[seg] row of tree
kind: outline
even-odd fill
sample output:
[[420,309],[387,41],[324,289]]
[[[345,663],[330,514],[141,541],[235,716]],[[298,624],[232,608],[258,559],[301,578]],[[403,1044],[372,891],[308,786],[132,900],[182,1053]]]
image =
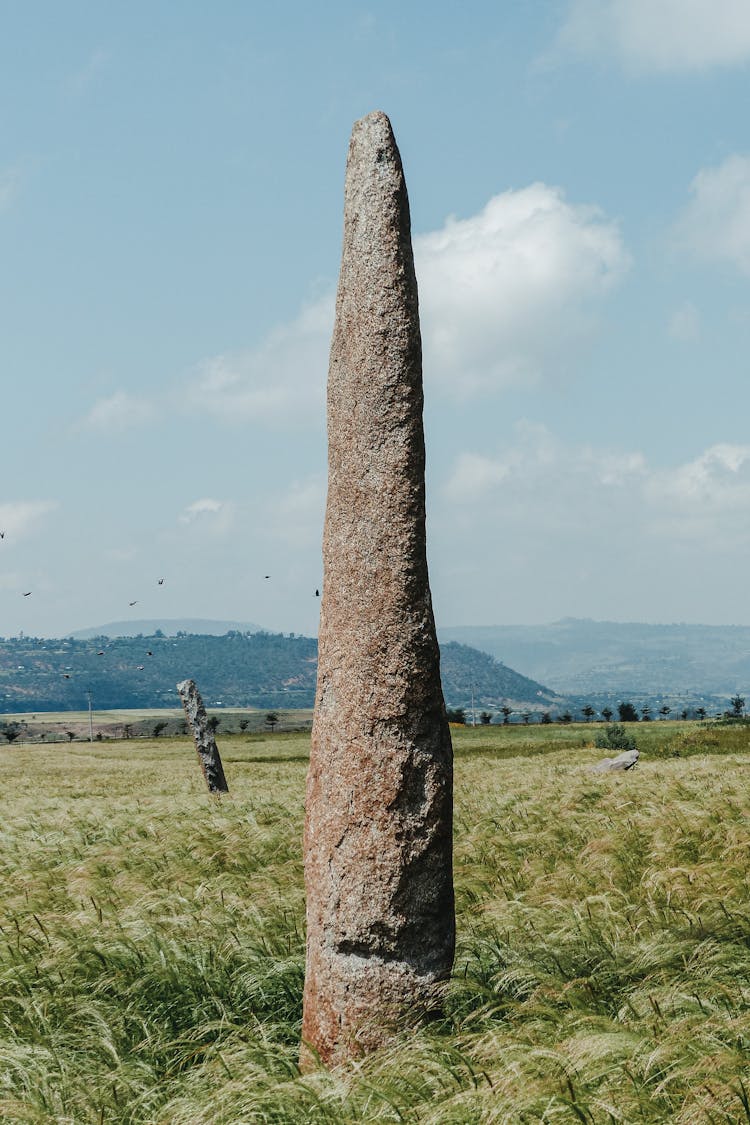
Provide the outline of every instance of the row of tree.
[[[574,716],[568,709],[555,717],[548,711],[533,713],[528,710],[516,712],[507,705],[500,708],[503,726],[509,724],[511,716],[517,713],[523,723],[528,725],[532,720],[533,714],[538,714],[538,723],[547,724],[558,722],[565,724],[573,722]],[[617,711],[620,722],[650,722],[653,717],[652,709],[645,704],[639,712],[633,703],[624,701],[617,704]],[[730,700],[731,710],[720,713],[716,718],[729,718],[738,719],[744,716],[745,698],[737,694]],[[447,709],[449,722],[466,725],[467,717],[467,709],[462,707]],[[697,708],[691,713],[689,709],[682,709],[678,716],[684,720],[693,717],[702,721],[707,718],[707,709],[701,706]],[[580,713],[587,723],[597,718],[597,712],[590,704],[582,707]],[[611,707],[605,706],[598,714],[607,723],[611,722],[615,714]],[[494,716],[491,712],[483,711],[479,714],[480,725],[491,725]],[[666,704],[658,709],[658,713],[665,721],[672,713],[672,708]]]

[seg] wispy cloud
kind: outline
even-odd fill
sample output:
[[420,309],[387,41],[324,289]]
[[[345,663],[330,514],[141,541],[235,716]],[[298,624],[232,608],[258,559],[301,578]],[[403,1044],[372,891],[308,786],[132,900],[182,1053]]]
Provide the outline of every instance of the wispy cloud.
[[452,621],[488,622],[487,606],[499,621],[551,620],[567,614],[637,620],[703,619],[713,613],[726,613],[727,598],[743,596],[744,563],[750,543],[750,525],[744,516],[750,506],[750,446],[717,444],[683,462],[666,466],[650,464],[640,451],[565,442],[544,427],[524,425],[511,442],[481,456],[467,449],[456,456],[448,477],[430,495],[433,591],[439,616],[448,605]]
[[78,425],[82,428],[103,431],[120,431],[144,425],[155,417],[157,409],[155,401],[135,396],[120,390],[109,396],[99,399],[91,408]]
[[628,69],[647,72],[669,72],[700,71],[715,67],[743,65],[750,61],[750,6],[746,0],[572,0],[558,38],[558,48],[561,52],[598,57],[617,57]]
[[680,215],[674,230],[674,237],[678,246],[699,259],[728,262],[745,274],[750,274],[750,155],[732,154],[718,166],[705,168],[698,172],[690,186],[691,200]]
[[14,542],[24,538],[35,529],[45,517],[58,508],[57,502],[49,500],[23,500],[0,502],[0,531],[5,534],[0,546],[7,548],[11,547]]
[[708,546],[720,549],[738,541],[750,542],[750,526],[745,516],[750,506],[750,445],[719,443],[708,448],[693,460],[678,466],[653,473],[646,484],[646,499],[662,514],[661,526],[665,533],[704,542]]
[[92,53],[81,67],[67,78],[65,85],[67,92],[75,97],[81,97],[92,86],[104,71],[109,61],[110,53],[102,48],[98,48]]
[[322,425],[327,363],[333,319],[334,297],[330,293],[303,308],[295,319],[274,329],[258,347],[244,352],[219,355],[201,363],[180,398],[188,409],[213,416],[229,423],[261,422],[286,426],[309,422],[311,417],[318,418]]
[[234,521],[234,504],[230,501],[220,500],[213,498],[200,498],[187,505],[177,519],[180,523],[188,525],[198,522],[207,524],[213,531],[229,531]]
[[[440,230],[416,237],[414,243],[420,298],[425,377],[452,394],[462,396],[558,377],[596,323],[598,302],[628,269],[630,260],[616,223],[605,218],[596,207],[568,204],[561,190],[541,183],[493,197],[477,215],[464,219],[450,218]],[[285,426],[323,422],[326,372],[334,312],[333,292],[306,306],[294,320],[273,330],[259,347],[241,353],[215,356],[201,364],[181,395],[185,407],[236,424],[252,421]]]

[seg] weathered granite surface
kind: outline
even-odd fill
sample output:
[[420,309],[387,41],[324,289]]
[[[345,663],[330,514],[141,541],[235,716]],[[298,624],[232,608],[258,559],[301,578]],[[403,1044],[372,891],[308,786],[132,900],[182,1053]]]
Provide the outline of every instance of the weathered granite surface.
[[426,562],[422,369],[417,290],[411,244],[409,207],[400,157],[387,116],[376,111],[354,124],[347,161],[343,250],[328,380],[329,478],[323,547],[324,571],[316,703],[307,791],[304,849],[308,935],[303,1030],[307,1053],[332,1064],[381,1045],[397,1026],[434,1008],[453,963],[455,934],[452,874],[452,751],[439,674],[439,659]]
[[177,684],[177,690],[182,702],[186,718],[192,731],[200,765],[210,793],[227,793],[228,787],[213,730],[208,725],[208,719],[203,702],[195,681],[188,679]]

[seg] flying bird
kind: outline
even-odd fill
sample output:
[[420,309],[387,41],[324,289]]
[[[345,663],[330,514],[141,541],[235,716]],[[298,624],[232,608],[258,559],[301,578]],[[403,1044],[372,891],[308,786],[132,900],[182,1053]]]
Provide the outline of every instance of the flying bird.
[[96,655],[98,656],[102,656],[105,654],[104,650],[99,650]]
[[160,585],[160,586],[164,584],[165,579],[163,577],[158,580],[158,585]]
[[30,591],[22,593],[24,597],[26,597],[30,596],[32,592]]
[[149,649],[146,653],[147,656],[151,657],[153,656],[153,652],[150,650]]
[[0,539],[3,539],[5,536],[5,531],[0,531]]
[[137,604],[137,600],[136,600],[128,602],[130,607],[131,605],[131,607]]
[[264,575],[264,579],[270,579],[271,576],[269,574],[265,574],[267,575]]
[[320,597],[320,593],[319,589],[316,588],[315,592],[315,596],[318,597]]
[[71,679],[70,674],[66,673],[64,673],[63,676],[63,678],[67,679]]

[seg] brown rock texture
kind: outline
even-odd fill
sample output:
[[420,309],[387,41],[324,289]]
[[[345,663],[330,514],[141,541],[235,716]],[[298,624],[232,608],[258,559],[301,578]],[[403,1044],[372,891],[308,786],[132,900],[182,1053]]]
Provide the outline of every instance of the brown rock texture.
[[343,250],[328,380],[328,493],[323,545],[324,572],[316,702],[307,790],[304,850],[307,900],[307,960],[303,1023],[303,1058],[334,1064],[380,1046],[406,1021],[434,1010],[452,966],[455,938],[452,868],[452,750],[439,673],[439,660],[426,561],[422,369],[417,290],[411,244],[409,205],[399,152],[387,116],[376,111],[354,124],[347,161]]

